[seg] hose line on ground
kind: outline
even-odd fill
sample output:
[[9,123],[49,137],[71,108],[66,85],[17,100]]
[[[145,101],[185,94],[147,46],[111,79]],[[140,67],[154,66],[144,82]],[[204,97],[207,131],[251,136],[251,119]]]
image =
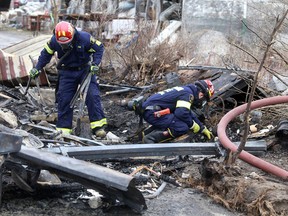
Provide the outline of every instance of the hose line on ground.
[[[220,121],[218,125],[217,132],[220,143],[227,149],[229,149],[233,152],[236,152],[238,147],[233,143],[231,141],[227,136],[226,132],[226,128],[229,122],[230,122],[239,115],[245,112],[247,105],[248,104],[245,104],[235,108],[227,113]],[[265,161],[243,150],[240,154],[239,158],[248,163],[267,172],[282,178],[285,180],[288,180],[288,171],[285,170],[279,167]],[[277,96],[275,97],[267,98],[259,100],[252,102],[251,106],[251,110],[265,106],[277,104],[286,103],[288,102],[288,96]]]

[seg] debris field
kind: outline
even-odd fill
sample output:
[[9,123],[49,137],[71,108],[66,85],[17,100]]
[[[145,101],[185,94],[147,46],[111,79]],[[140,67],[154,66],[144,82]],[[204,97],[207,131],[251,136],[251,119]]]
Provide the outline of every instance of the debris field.
[[[29,69],[37,62],[40,51],[52,35],[41,30],[48,27],[45,15],[41,22],[44,26],[23,22],[26,16],[24,6],[11,13],[15,20],[13,26],[3,28],[4,33],[0,38],[15,34],[23,34],[23,39],[19,42],[0,46],[0,132],[1,184],[0,189],[1,215],[146,215],[192,215],[191,211],[197,215],[288,215],[287,195],[288,149],[287,137],[288,129],[288,101],[285,71],[281,74],[274,72],[285,68],[279,58],[285,62],[285,53],[282,49],[275,55],[270,55],[267,63],[274,68],[264,72],[258,68],[260,61],[251,54],[246,58],[232,45],[235,41],[228,41],[223,34],[217,31],[205,29],[188,36],[179,37],[179,29],[181,25],[179,12],[180,1],[164,1],[168,8],[161,21],[162,33],[159,24],[142,26],[136,32],[134,28],[129,29],[129,34],[115,34],[110,39],[107,28],[102,34],[105,50],[98,79],[104,111],[108,120],[107,135],[104,139],[100,139],[91,134],[86,106],[83,110],[80,104],[82,94],[74,103],[73,135],[63,134],[56,130],[57,114],[57,105],[55,101],[55,88],[57,80],[57,55],[52,59],[38,79],[34,80],[29,79]],[[211,79],[215,88],[215,94],[209,103],[202,109],[192,109],[198,118],[213,132],[214,138],[208,141],[202,134],[188,133],[167,143],[151,144],[142,143],[140,133],[149,126],[146,121],[141,125],[140,118],[134,112],[128,109],[128,102],[140,96],[147,96],[165,89],[194,82],[202,79]],[[131,1],[122,1],[122,12],[126,16],[137,6],[139,16],[155,20],[160,11],[141,8],[142,4],[130,6]],[[261,105],[251,109],[248,114],[236,111],[239,107],[247,105],[252,94],[252,106],[263,101],[280,100],[280,103]],[[244,149],[232,164],[234,149],[241,145],[248,127],[248,132]],[[234,115],[223,131],[218,126],[228,114]],[[135,26],[125,19],[114,21],[121,26],[114,25],[113,31],[126,23],[129,28]],[[88,17],[98,20],[101,14],[77,14],[86,22]],[[223,136],[233,143],[234,148],[226,148],[227,142],[222,141]],[[152,5],[152,9],[159,9],[160,5],[149,1]],[[173,42],[167,40],[178,34],[178,40]],[[66,17],[73,20],[77,15],[73,13]],[[86,26],[82,23],[83,29],[91,30],[91,26]],[[34,8],[26,4],[28,12]],[[105,16],[109,20],[116,17]],[[249,92],[255,87],[255,93]],[[32,11],[28,18],[33,18]],[[62,19],[63,15],[59,14],[58,18]]]

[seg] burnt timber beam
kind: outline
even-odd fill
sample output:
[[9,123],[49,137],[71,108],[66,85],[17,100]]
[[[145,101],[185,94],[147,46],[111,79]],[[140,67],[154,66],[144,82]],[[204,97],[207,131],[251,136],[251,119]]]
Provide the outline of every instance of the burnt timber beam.
[[177,70],[218,70],[224,72],[233,72],[233,71],[249,73],[255,73],[255,71],[245,70],[243,70],[239,68],[238,70],[236,67],[236,69],[224,67],[207,66],[195,65],[191,66],[178,66]]
[[143,210],[147,208],[143,195],[135,186],[135,181],[133,177],[105,167],[88,162],[76,159],[33,148],[22,146],[21,150],[18,152],[10,154],[11,158],[19,159],[23,162],[40,169],[45,169],[68,178],[75,180],[82,184],[88,188],[91,188],[96,190],[103,195],[114,204],[118,201],[122,204],[124,204],[128,206],[136,212],[140,213]]
[[[157,156],[165,156],[188,155],[216,155],[220,156],[221,154],[219,150],[219,144],[215,143],[162,143],[160,144],[136,144],[116,145],[96,146],[74,147],[56,147],[44,149],[43,150],[54,153],[59,154],[63,154],[67,156],[85,160],[90,159],[94,160],[101,159],[130,158],[129,157]],[[246,143],[244,150],[245,150],[255,155],[263,154],[267,150],[266,142],[262,140],[263,141],[250,141]]]

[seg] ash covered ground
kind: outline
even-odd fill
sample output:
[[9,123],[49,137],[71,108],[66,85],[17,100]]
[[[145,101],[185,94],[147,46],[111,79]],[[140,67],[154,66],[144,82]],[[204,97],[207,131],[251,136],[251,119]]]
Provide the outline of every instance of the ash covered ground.
[[[178,187],[169,183],[158,197],[151,199],[146,198],[147,210],[143,211],[142,215],[250,215],[261,215],[260,212],[274,212],[277,216],[287,212],[286,198],[287,194],[287,182],[266,173],[242,161],[238,160],[236,164],[230,167],[225,167],[222,163],[224,158],[215,158],[211,156],[188,156],[162,157],[143,159],[122,159],[96,163],[117,170],[126,174],[131,174],[135,168],[145,165],[157,171],[162,172],[177,180],[182,186]],[[36,191],[32,193],[27,192],[20,189],[4,175],[4,184],[2,202],[1,215],[82,215],[86,214],[97,215],[138,215],[126,206],[110,206],[104,202],[100,208],[94,210],[89,204],[89,199],[83,197],[92,196],[83,186],[72,180],[61,177],[62,185],[46,186],[38,186]],[[104,109],[109,122],[107,130],[120,137],[127,144],[142,143],[138,138],[133,136],[138,127],[139,119],[134,113],[119,105],[119,99],[125,99],[127,95],[122,98],[118,96],[112,96],[106,97],[102,95]],[[287,149],[276,143],[268,151],[262,158],[284,169],[288,169],[287,160],[288,154]],[[238,142],[240,136],[236,132],[242,122],[236,121],[229,125],[228,132],[231,138]],[[153,180],[157,187],[161,186],[161,181],[153,176],[143,179],[139,178],[136,182],[138,188],[142,188]],[[10,107],[19,117],[33,111],[24,105]],[[205,167],[206,171],[213,167],[213,173],[212,178],[203,175],[203,166],[205,159],[209,159]],[[89,137],[89,123],[82,122],[83,136]],[[206,142],[202,136],[195,136],[192,140]],[[22,112],[23,108],[28,112]],[[147,191],[142,193],[147,195]]]

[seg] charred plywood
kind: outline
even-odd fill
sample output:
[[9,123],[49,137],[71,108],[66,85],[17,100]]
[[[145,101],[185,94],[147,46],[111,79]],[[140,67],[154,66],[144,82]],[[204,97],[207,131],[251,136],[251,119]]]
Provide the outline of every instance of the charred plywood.
[[[251,87],[253,83],[255,72],[247,70],[242,70],[239,68],[229,68],[213,66],[207,66],[196,65],[192,66],[179,66],[177,70],[192,70],[195,75],[192,80],[209,79],[213,82],[215,91],[212,100],[215,105],[219,105],[227,100],[234,100],[235,106],[240,105],[237,103],[246,103],[247,95],[250,91]],[[257,86],[256,91],[255,98],[259,99],[260,98],[270,96],[260,87],[262,86]]]
[[244,76],[239,76],[238,74],[231,72],[222,72],[220,76],[221,77],[219,77],[215,79],[212,78],[213,85],[214,83],[215,93],[213,99],[212,99],[214,103],[219,104],[228,98],[232,96],[238,95],[241,94],[246,94],[247,92],[243,89],[247,89],[249,82],[248,83],[249,75],[252,79],[251,74],[245,73],[241,74]]
[[[46,42],[50,39],[51,35],[41,35],[41,36],[29,39],[11,46],[5,48],[0,51],[0,81],[4,84],[16,86],[20,83],[25,83],[28,79],[29,71],[33,66],[32,62],[29,55],[35,60],[37,59]],[[44,73],[40,78],[41,84],[47,84],[48,81]]]
[[[242,103],[246,103],[252,86],[254,82],[254,72],[250,71],[241,71],[230,70],[226,69],[226,70],[220,72],[216,78],[211,77],[215,89],[215,93],[212,99],[214,104],[219,104],[223,103],[223,101],[231,99],[234,101],[235,107]],[[264,98],[270,95],[259,85],[257,85],[256,90],[254,97],[256,99]]]

